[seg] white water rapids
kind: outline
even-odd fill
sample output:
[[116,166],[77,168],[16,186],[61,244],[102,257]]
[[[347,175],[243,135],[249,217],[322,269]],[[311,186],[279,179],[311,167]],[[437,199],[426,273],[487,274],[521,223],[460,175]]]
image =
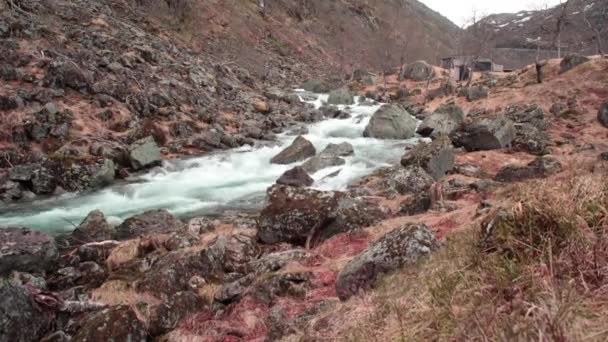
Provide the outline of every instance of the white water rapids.
[[[266,189],[273,184],[280,175],[295,165],[275,165],[270,163],[270,159],[292,143],[296,136],[278,135],[277,144],[272,146],[248,147],[225,151],[190,159],[165,161],[162,166],[138,177],[133,182],[118,184],[89,194],[69,194],[27,203],[12,204],[0,209],[0,226],[22,226],[45,231],[68,231],[81,222],[91,210],[99,209],[115,224],[130,216],[152,209],[166,209],[175,215],[186,218],[201,215],[215,215],[229,209],[257,209],[262,207]],[[350,182],[379,168],[396,162],[402,156],[405,144],[416,144],[416,138],[405,141],[377,140],[363,137],[363,131],[379,104],[338,106],[352,115],[351,119],[328,119],[308,126],[309,133],[303,136],[313,143],[319,153],[329,144],[347,142],[353,145],[355,152],[354,156],[345,158],[347,164],[321,170],[311,176],[316,180],[313,188],[325,190],[344,190]],[[327,95],[316,95],[317,101],[307,101],[319,108],[327,99]],[[339,170],[339,174],[334,177],[325,177]]]

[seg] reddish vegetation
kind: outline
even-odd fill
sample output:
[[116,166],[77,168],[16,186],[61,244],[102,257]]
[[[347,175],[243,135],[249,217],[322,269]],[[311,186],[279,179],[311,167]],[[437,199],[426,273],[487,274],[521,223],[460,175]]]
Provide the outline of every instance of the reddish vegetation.
[[330,259],[336,259],[340,257],[351,257],[361,252],[367,246],[369,239],[369,234],[366,232],[357,232],[355,233],[346,233],[335,236],[326,241],[314,250],[319,254]]

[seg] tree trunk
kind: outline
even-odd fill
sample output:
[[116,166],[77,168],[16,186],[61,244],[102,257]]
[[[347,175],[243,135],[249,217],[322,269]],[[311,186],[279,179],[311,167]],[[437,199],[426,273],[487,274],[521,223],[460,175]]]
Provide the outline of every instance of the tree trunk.
[[542,83],[542,70],[543,64],[537,61],[535,65],[536,69],[537,79],[537,83],[540,84]]

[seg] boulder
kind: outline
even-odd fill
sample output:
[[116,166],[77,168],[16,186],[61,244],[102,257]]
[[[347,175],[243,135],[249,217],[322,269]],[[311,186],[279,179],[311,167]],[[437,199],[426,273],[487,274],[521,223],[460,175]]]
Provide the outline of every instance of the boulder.
[[404,68],[402,78],[417,81],[424,81],[432,79],[435,75],[435,70],[431,65],[424,61],[416,61],[409,64]]
[[128,149],[129,154],[129,158],[131,162],[131,166],[136,170],[144,169],[144,168],[160,164],[161,162],[161,155],[160,150],[153,137],[149,136],[131,144]]
[[228,236],[222,235],[210,242],[208,247],[201,253],[201,257],[203,277],[208,280],[223,280],[225,274],[234,273],[245,273],[249,263],[259,256],[260,251],[255,237],[244,234],[235,234]]
[[472,86],[464,89],[465,95],[468,101],[472,102],[475,101],[485,98],[487,98],[489,93],[488,88],[484,87],[486,86],[478,85],[480,86]]
[[301,88],[307,91],[309,91],[315,93],[328,93],[330,90],[330,86],[325,82],[319,79],[309,79],[301,85]]
[[115,163],[110,159],[104,159],[99,165],[97,171],[93,176],[89,185],[90,187],[95,188],[99,188],[110,185],[114,182],[116,170]]
[[313,144],[302,136],[298,136],[291,145],[282,151],[271,159],[271,163],[276,164],[280,164],[284,165],[291,164],[295,162],[304,160],[315,155],[316,154],[316,150]]
[[8,178],[13,181],[18,181],[22,182],[31,181],[34,176],[35,172],[40,168],[40,164],[23,164],[14,166],[10,169],[8,174]]
[[400,203],[400,212],[402,215],[411,216],[421,214],[426,212],[431,209],[432,203],[429,192],[421,192],[409,197]]
[[497,181],[504,182],[517,182],[537,178],[544,178],[556,173],[562,172],[562,164],[553,157],[542,157],[534,160],[527,165],[523,166],[517,165],[508,165],[500,169],[495,178]]
[[201,310],[204,306],[202,299],[192,291],[181,291],[183,292],[178,292],[171,296],[167,302],[154,306],[151,310],[149,320],[149,331],[151,336],[158,336],[175,329],[180,321],[187,316],[193,313]]
[[335,105],[352,105],[354,102],[354,97],[352,93],[346,89],[345,88],[341,88],[332,91],[329,93],[328,104]]
[[146,341],[148,333],[143,323],[138,318],[135,312],[129,306],[121,305],[92,313],[82,319],[79,325],[80,327],[71,340],[73,342],[96,342],[119,341]]
[[474,151],[500,149],[509,147],[515,138],[517,133],[514,125],[512,121],[504,118],[498,118],[494,119],[485,119],[477,123],[467,125],[462,132],[456,133],[454,141],[457,146],[462,146],[469,152]]
[[342,142],[344,143],[336,144],[331,143],[326,146],[326,148],[319,155],[330,156],[343,157],[350,156],[354,154],[354,149],[353,147],[350,143],[346,142]]
[[411,165],[404,168],[398,168],[388,176],[388,181],[389,187],[395,189],[400,195],[414,194],[428,190],[433,183],[435,183],[435,179],[424,170],[423,168],[418,165]]
[[10,227],[8,228],[0,228],[0,276],[5,275],[13,271],[17,271],[35,273],[43,273],[54,268],[59,257],[58,250],[54,239],[45,233],[24,228],[18,228]]
[[338,297],[342,300],[346,300],[355,295],[360,291],[369,289],[381,274],[391,272],[405,265],[414,264],[422,257],[428,256],[432,251],[438,248],[438,243],[434,235],[425,224],[408,224],[390,232],[371,244],[360,254],[347,263],[337,277],[336,290]]
[[78,244],[83,244],[91,242],[96,242],[110,240],[113,238],[115,231],[113,227],[108,223],[103,213],[97,209],[88,214],[86,218],[74,230],[71,234],[72,240]]
[[275,185],[269,189],[267,203],[260,215],[258,222],[258,238],[263,242],[269,244],[281,242],[287,242],[299,245],[303,245],[308,242],[314,242],[321,241],[339,233],[350,231],[373,225],[387,217],[388,211],[377,203],[360,197],[352,198],[341,192],[327,192],[310,189]]
[[287,171],[278,179],[276,183],[279,184],[298,187],[307,187],[313,185],[314,181],[303,168],[298,166],[291,169]]
[[312,158],[303,163],[301,167],[306,172],[313,174],[323,169],[331,167],[344,165],[347,162],[342,158],[329,155],[320,155]]
[[608,128],[608,101],[606,102],[605,102],[601,105],[597,116],[598,120],[604,127]]
[[33,341],[37,341],[44,336],[53,321],[53,315],[42,310],[35,303],[24,287],[12,283],[7,280],[0,278],[0,342]]
[[311,233],[330,223],[332,215],[338,204],[338,200],[343,194],[335,192],[325,192],[311,189],[290,187],[282,185],[275,185],[268,190],[267,203],[260,215],[258,223],[258,236],[261,241],[268,244],[272,244],[280,242],[289,242],[295,244],[303,245]]
[[430,143],[421,142],[403,156],[400,163],[405,167],[415,166],[419,166],[435,179],[438,180],[444,177],[447,171],[450,171],[454,165],[454,157],[453,148],[450,140],[447,136],[443,135]]
[[129,218],[116,228],[116,232],[115,237],[118,239],[128,239],[150,234],[158,233],[163,234],[179,231],[185,228],[185,224],[165,210],[152,210]]
[[33,193],[40,195],[47,195],[51,194],[55,191],[56,187],[56,180],[49,170],[43,167],[42,167],[34,171],[33,176],[31,180],[31,188]]
[[560,72],[563,73],[568,71],[581,64],[588,62],[590,59],[587,57],[579,54],[573,53],[564,57],[560,63]]
[[417,123],[415,118],[411,116],[409,112],[404,108],[398,105],[392,104],[382,106],[373,116],[364,131],[363,136],[366,137],[382,139],[408,139],[414,137],[416,129]]
[[428,137],[432,135],[437,136],[440,134],[445,134],[449,135],[455,132],[464,122],[465,117],[464,113],[460,107],[454,104],[448,104],[440,107],[432,114],[426,117],[420,125],[417,131],[420,135]]

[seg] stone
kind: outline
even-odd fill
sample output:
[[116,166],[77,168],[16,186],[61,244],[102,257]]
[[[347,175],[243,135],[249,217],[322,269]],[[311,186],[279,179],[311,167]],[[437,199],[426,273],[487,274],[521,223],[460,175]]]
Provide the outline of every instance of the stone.
[[562,165],[554,157],[542,157],[534,160],[527,165],[523,166],[517,165],[508,165],[500,169],[495,178],[498,182],[516,182],[539,178],[544,178],[562,171]]
[[560,72],[563,73],[568,71],[572,69],[581,64],[588,62],[590,59],[587,57],[579,54],[573,53],[564,57],[560,63]]
[[598,120],[604,127],[608,128],[608,100],[601,105],[597,116]]
[[31,181],[31,188],[33,193],[40,195],[48,195],[54,193],[56,186],[56,182],[55,178],[48,169],[42,167],[34,171]]
[[405,67],[403,71],[402,78],[417,81],[424,81],[429,80],[435,77],[435,70],[431,65],[424,61],[416,61],[409,64]]
[[9,179],[13,181],[20,181],[24,182],[27,181],[31,181],[35,174],[36,170],[40,168],[40,165],[36,164],[20,164],[22,165],[17,165],[11,168],[8,175]]
[[112,239],[115,232],[114,228],[108,223],[103,213],[97,209],[88,214],[86,218],[72,231],[71,236],[72,240],[78,244],[83,244],[91,242],[98,242]]
[[148,167],[157,165],[161,163],[161,155],[160,150],[153,137],[149,136],[137,141],[130,145],[128,149],[129,154],[129,158],[131,162],[131,166],[136,170],[140,170]]
[[136,215],[127,219],[120,225],[116,229],[116,239],[128,239],[145,235],[154,234],[164,234],[183,230],[185,228],[185,224],[165,210],[151,210],[142,214]]
[[461,108],[454,104],[448,104],[440,107],[432,114],[425,118],[418,128],[417,133],[423,136],[428,137],[432,135],[437,136],[440,134],[445,134],[449,135],[453,133],[463,125],[465,117],[464,113]]
[[350,105],[354,104],[354,97],[350,91],[344,88],[339,88],[341,89],[334,90],[329,93],[328,102],[328,104],[333,105]]
[[347,142],[342,142],[344,143],[336,144],[332,143],[328,144],[324,150],[319,154],[324,156],[328,156],[345,157],[354,155],[354,150],[353,145]]
[[97,171],[92,178],[89,186],[93,188],[99,188],[104,187],[110,185],[114,182],[115,177],[116,169],[115,163],[110,159],[104,159],[100,165]]
[[365,129],[363,135],[365,137],[381,139],[408,139],[414,137],[416,129],[417,123],[415,118],[411,116],[409,112],[404,108],[398,105],[392,104],[382,106],[372,117],[369,123]]
[[464,89],[466,97],[469,102],[477,101],[488,97],[489,92],[487,87],[480,85],[478,86],[472,86]]
[[435,183],[435,179],[430,175],[421,167],[417,165],[412,165],[402,168],[398,168],[388,176],[388,181],[389,187],[395,189],[400,195],[414,194],[428,190],[433,183]]
[[54,239],[45,233],[24,228],[8,227],[10,228],[0,228],[0,276],[5,275],[13,271],[17,271],[33,273],[42,273],[51,270],[55,267],[59,257],[57,246]]
[[257,235],[260,240],[267,244],[286,242],[298,245],[303,245],[322,241],[340,233],[352,231],[375,224],[388,216],[389,211],[374,201],[361,197],[351,197],[341,192],[321,191],[304,188],[298,188],[281,185],[275,185],[268,190],[267,205],[263,208],[258,221],[258,230]]
[[149,321],[149,332],[151,336],[158,336],[175,329],[180,321],[187,316],[200,310],[205,306],[201,298],[192,291],[181,291],[183,292],[178,292],[171,296],[168,301],[153,307],[150,314]]
[[325,155],[321,154],[311,158],[302,164],[301,168],[307,172],[313,174],[321,170],[326,168],[338,166],[345,165],[346,161],[342,158],[325,154]]
[[37,341],[45,335],[49,328],[54,318],[52,313],[43,311],[35,302],[28,293],[25,287],[12,283],[7,280],[0,278],[0,342],[33,341]]
[[265,114],[271,112],[271,108],[269,104],[266,101],[258,100],[253,103],[253,105],[254,109],[259,112]]
[[360,254],[347,263],[338,275],[336,283],[336,291],[340,300],[346,300],[355,295],[360,291],[369,289],[382,274],[394,271],[399,268],[416,263],[421,258],[429,255],[438,248],[438,243],[434,235],[425,224],[407,224],[390,232],[371,244]]
[[411,216],[421,214],[426,212],[431,209],[432,203],[429,192],[421,192],[409,197],[400,203],[400,213],[404,215]]
[[456,135],[454,141],[457,146],[462,146],[469,152],[475,151],[499,149],[510,147],[517,134],[515,127],[512,121],[505,118],[497,118],[495,119],[485,119],[477,123],[467,125],[463,130]]
[[425,170],[426,172],[436,180],[443,178],[447,172],[453,169],[454,165],[454,154],[452,145],[450,140],[447,136],[443,135],[430,143],[420,143],[402,157],[401,161],[401,165],[405,167],[414,166],[418,166]]
[[73,337],[71,342],[96,342],[119,341],[146,341],[148,333],[143,323],[138,318],[135,312],[128,306],[124,305],[120,305],[92,313],[84,317],[79,324],[80,327]]
[[276,164],[280,164],[285,165],[295,163],[295,162],[304,160],[315,155],[316,154],[316,150],[313,144],[302,136],[298,136],[291,145],[275,156],[271,159],[271,163]]
[[301,88],[307,91],[309,91],[315,93],[328,93],[330,90],[330,86],[325,82],[319,79],[309,79],[301,85]]
[[332,192],[324,192],[312,189],[298,188],[281,185],[275,185],[268,190],[267,203],[260,215],[257,234],[260,240],[268,245],[280,242],[289,242],[294,244],[303,245],[314,230],[320,230],[330,222],[330,218],[337,207],[340,193]]
[[287,171],[277,180],[277,184],[299,187],[307,187],[313,185],[314,181],[303,168],[298,166],[291,169]]

